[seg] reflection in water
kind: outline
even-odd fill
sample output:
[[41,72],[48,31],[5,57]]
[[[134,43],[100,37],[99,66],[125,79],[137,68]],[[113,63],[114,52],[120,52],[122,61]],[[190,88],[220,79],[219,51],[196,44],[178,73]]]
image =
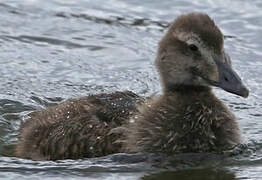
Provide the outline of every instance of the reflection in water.
[[165,172],[156,173],[156,174],[147,175],[141,178],[143,180],[161,180],[159,179],[168,180],[234,180],[236,179],[234,173],[227,170],[221,169],[187,169],[189,170],[184,170],[172,172],[171,171]]

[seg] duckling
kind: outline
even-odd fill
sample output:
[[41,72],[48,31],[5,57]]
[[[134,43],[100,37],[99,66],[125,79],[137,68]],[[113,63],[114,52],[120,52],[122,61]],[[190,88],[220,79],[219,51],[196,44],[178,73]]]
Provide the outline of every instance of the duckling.
[[95,95],[69,100],[59,105],[40,111],[29,114],[29,119],[21,125],[18,145],[15,152],[18,157],[40,160],[75,159],[87,157],[96,157],[119,152],[158,152],[170,154],[184,152],[210,152],[230,148],[241,142],[239,127],[234,116],[224,104],[213,94],[211,86],[219,87],[229,92],[246,98],[249,92],[237,74],[233,71],[230,58],[225,52],[222,33],[208,15],[201,13],[191,13],[178,17],[172,24],[160,42],[155,63],[159,73],[163,89],[162,95],[146,100],[129,91]]
[[140,113],[135,116],[134,120],[135,122],[129,125],[128,132],[126,136],[125,150],[129,152],[160,152],[169,154],[183,152],[202,152],[219,151],[233,147],[241,142],[241,138],[238,125],[234,116],[229,110],[212,92],[211,86],[221,87],[224,90],[243,97],[247,97],[249,93],[248,89],[243,85],[237,73],[233,71],[230,58],[225,51],[223,43],[223,35],[219,29],[208,15],[200,13],[190,13],[192,14],[182,15],[175,20],[159,44],[157,57],[155,63],[159,73],[163,89],[163,95],[147,102],[138,109]]

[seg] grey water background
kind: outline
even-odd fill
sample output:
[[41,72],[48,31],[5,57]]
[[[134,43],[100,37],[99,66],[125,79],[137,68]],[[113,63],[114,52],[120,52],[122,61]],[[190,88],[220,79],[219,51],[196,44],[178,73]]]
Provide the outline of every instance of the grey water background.
[[[185,0],[181,1],[101,0],[92,1],[88,0],[6,0],[0,2],[0,172],[0,179],[113,179],[209,179],[213,180],[256,179],[262,179],[262,59],[262,2],[258,0],[237,0],[233,1],[225,0]],[[95,93],[131,90],[142,96],[148,96],[161,93],[157,72],[154,67],[154,61],[158,42],[167,28],[168,24],[180,14],[187,13],[193,11],[206,12],[213,18],[226,36],[225,46],[232,59],[234,67],[250,90],[250,95],[248,99],[244,99],[218,89],[214,92],[226,103],[235,114],[241,127],[244,140],[244,144],[231,151],[220,154],[185,154],[168,157],[149,154],[117,154],[99,158],[75,160],[67,160],[54,162],[50,161],[41,162],[15,158],[13,153],[21,120],[28,113],[62,102],[67,99],[79,97]]]

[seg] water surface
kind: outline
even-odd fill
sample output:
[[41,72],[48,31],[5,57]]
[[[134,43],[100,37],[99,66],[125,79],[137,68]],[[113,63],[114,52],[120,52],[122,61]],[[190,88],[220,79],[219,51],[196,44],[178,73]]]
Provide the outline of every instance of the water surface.
[[[216,180],[251,179],[261,179],[262,175],[262,85],[262,63],[261,59],[262,39],[262,3],[258,0],[251,1],[243,0],[230,1],[222,0],[212,1],[206,0],[160,1],[149,1],[129,0],[125,1],[109,0],[105,1],[101,0],[94,1],[82,0],[75,1],[47,0],[43,1],[37,0],[7,0],[0,3],[0,130],[0,178],[5,179],[77,179],[143,179],[147,180],[160,179],[212,179]],[[227,37],[225,41],[226,50],[230,54],[234,67],[250,90],[250,95],[248,99],[244,99],[220,90],[215,90],[216,94],[227,104],[237,117],[246,143],[231,151],[220,154],[183,154],[167,158],[163,156],[148,154],[117,154],[99,158],[78,160],[69,160],[54,162],[47,162],[33,161],[15,158],[13,153],[21,120],[28,113],[59,103],[70,98],[85,96],[92,93],[111,92],[118,90],[131,90],[142,96],[149,96],[155,93],[161,93],[158,76],[154,67],[154,61],[157,44],[170,22],[182,13],[187,13],[194,11],[208,12]]]

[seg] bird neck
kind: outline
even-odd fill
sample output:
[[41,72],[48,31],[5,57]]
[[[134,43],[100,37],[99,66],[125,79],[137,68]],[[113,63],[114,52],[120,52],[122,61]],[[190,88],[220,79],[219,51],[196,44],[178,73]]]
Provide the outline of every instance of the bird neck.
[[211,88],[207,86],[201,86],[183,85],[175,85],[164,89],[163,95],[166,96],[174,96],[176,100],[181,99],[185,100],[186,101],[199,101],[199,100],[203,101],[203,99],[216,99],[215,95],[213,93]]
[[170,92],[182,94],[189,94],[187,95],[194,94],[199,94],[208,93],[212,93],[211,90],[211,88],[207,86],[202,86],[186,85],[171,85],[173,86],[169,86],[164,89],[164,93],[168,93]]

